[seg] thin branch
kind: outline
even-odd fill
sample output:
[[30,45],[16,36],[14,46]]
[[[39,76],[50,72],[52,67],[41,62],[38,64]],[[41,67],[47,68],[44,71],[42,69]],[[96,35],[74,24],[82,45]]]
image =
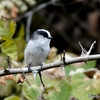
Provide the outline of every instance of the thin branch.
[[88,56],[90,54],[92,49],[94,48],[94,43],[95,45],[96,41],[94,41],[91,46],[88,52],[87,53]]
[[[1,70],[0,72],[0,76],[8,75],[13,74],[23,73],[22,72],[23,69],[23,71],[25,73],[30,73],[35,70],[40,71],[46,70],[47,69],[59,67],[64,64],[63,61],[59,61],[51,63],[47,64],[44,64],[42,69],[41,66],[37,66],[31,67],[31,70],[28,70],[28,68],[22,68],[22,69],[22,70],[20,68],[18,68],[6,69],[9,71],[5,72],[5,70]],[[100,59],[100,54],[95,54],[97,55],[93,55],[78,57],[74,58],[65,60],[65,63],[66,65],[74,63],[82,62],[87,61]]]
[[27,20],[26,27],[26,42],[28,42],[30,38],[30,28],[32,20],[32,15],[30,15]]
[[14,20],[19,21],[26,17],[28,17],[32,15],[34,13],[48,6],[49,5],[51,5],[53,3],[50,1],[43,3],[39,5],[35,8],[34,7],[31,11],[27,12]]

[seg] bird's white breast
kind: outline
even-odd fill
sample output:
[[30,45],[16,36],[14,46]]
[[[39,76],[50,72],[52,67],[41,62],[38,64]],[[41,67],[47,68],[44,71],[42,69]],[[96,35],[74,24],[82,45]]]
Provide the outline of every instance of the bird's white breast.
[[50,50],[50,49],[49,45],[50,41],[45,40],[47,41],[41,41],[43,40],[36,41],[30,40],[26,47],[24,54],[25,61],[27,65],[28,65],[32,66],[30,67],[37,66],[43,63],[47,56]]

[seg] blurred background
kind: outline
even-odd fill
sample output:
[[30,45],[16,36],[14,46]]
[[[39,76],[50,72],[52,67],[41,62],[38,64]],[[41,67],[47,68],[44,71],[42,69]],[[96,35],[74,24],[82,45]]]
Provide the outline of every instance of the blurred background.
[[19,60],[23,60],[23,52],[26,44],[30,38],[30,37],[33,32],[34,31],[39,28],[43,28],[49,30],[53,38],[51,42],[51,47],[53,47],[53,46],[57,48],[57,53],[61,53],[64,50],[80,55],[81,54],[81,50],[79,45],[78,42],[80,41],[84,48],[86,48],[87,51],[95,39],[97,42],[94,49],[92,50],[92,54],[100,53],[100,1],[98,0],[47,0],[49,1],[45,0],[0,0],[0,16],[4,16],[9,19],[14,19],[17,23],[16,33],[14,34],[14,38],[16,42],[19,49]]
[[[70,52],[77,55],[78,56],[80,56],[81,52],[81,49],[79,45],[79,40],[85,49],[88,50],[91,44],[96,40],[97,42],[94,47],[94,48],[91,53],[92,54],[96,54],[100,53],[100,0],[0,0],[0,16],[4,16],[8,19],[12,19],[16,21],[17,24],[16,31],[13,37],[18,47],[19,56],[19,60],[22,61],[23,61],[24,57],[23,56],[24,49],[31,36],[31,35],[36,29],[43,28],[49,30],[53,38],[51,42],[51,47],[56,47],[57,51],[56,49],[57,54],[59,54],[63,52],[64,50],[68,52]],[[1,63],[1,66],[5,66],[6,68],[6,61],[0,55],[0,62],[4,61],[3,62],[5,63]],[[96,67],[100,69],[100,60],[98,60],[96,66]]]

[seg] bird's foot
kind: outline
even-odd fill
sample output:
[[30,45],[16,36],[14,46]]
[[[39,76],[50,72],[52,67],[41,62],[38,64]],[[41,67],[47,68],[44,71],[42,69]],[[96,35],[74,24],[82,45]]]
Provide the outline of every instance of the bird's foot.
[[40,65],[42,70],[43,67],[43,63]]
[[30,64],[25,67],[28,68],[28,71],[32,71],[30,65]]

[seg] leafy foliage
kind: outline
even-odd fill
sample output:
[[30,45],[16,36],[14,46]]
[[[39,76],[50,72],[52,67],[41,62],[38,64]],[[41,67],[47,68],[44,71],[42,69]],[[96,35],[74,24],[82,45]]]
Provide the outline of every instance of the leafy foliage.
[[37,100],[40,94],[41,93],[40,88],[35,85],[30,86],[30,88],[27,84],[26,87],[24,84],[23,89],[23,95],[29,100]]
[[[97,87],[100,87],[100,83],[99,79],[91,79],[86,76],[83,74],[77,74],[73,76],[72,76],[71,80],[71,84],[73,91],[74,92],[72,92],[74,96],[80,100],[90,100],[94,99],[91,97],[93,95],[95,95],[100,94],[100,88]],[[91,96],[89,98],[89,95],[91,95]]]
[[13,39],[12,38],[13,34],[14,35],[16,28],[16,23],[14,21],[8,22],[5,18],[1,18],[0,21],[0,33],[1,41],[4,40],[5,42],[1,44],[1,48],[2,52],[3,52],[13,59],[14,60],[18,61],[16,60],[18,60],[18,56],[17,47]]
[[66,76],[69,76],[69,74],[71,71],[75,71],[74,72],[79,68],[84,68],[84,70],[91,69],[89,68],[94,68],[96,65],[96,60],[92,60],[94,61],[88,61],[86,65],[85,62],[82,66],[78,67],[78,68],[73,65],[67,65],[65,68]]
[[12,97],[8,97],[3,100],[20,100],[20,98],[16,96],[10,96]]
[[70,98],[71,94],[71,88],[70,83],[66,80],[62,80],[61,83],[60,81],[58,85],[57,83],[57,88],[56,86],[55,91],[50,92],[49,97],[50,100],[68,100]]
[[85,64],[82,66],[81,67],[87,70],[87,69],[94,68],[96,65],[96,60],[92,60],[94,61],[88,61],[87,64]]
[[[0,92],[0,97],[7,97],[12,94],[12,93],[16,95],[20,93],[21,87],[20,85],[17,85],[15,81],[6,79],[6,83],[1,85],[0,83],[0,90],[3,90],[1,91]],[[1,79],[0,78],[0,80],[1,80]]]
[[23,51],[24,51],[26,44],[24,37],[25,31],[24,25],[22,24],[18,33],[18,36],[15,38],[14,39],[16,43],[18,50],[18,60],[22,60],[24,55]]

